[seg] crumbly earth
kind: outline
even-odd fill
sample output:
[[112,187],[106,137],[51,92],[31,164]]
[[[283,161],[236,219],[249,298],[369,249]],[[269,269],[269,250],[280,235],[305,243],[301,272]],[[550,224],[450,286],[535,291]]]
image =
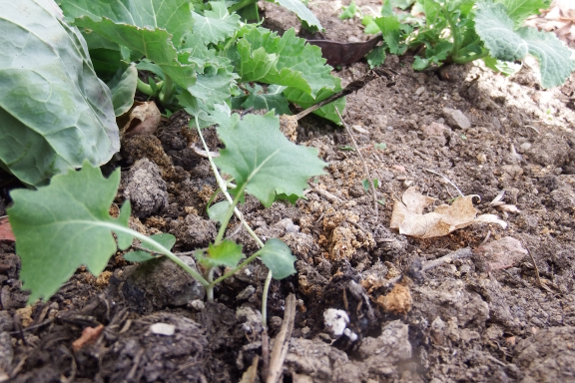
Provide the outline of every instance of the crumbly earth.
[[[305,199],[291,205],[279,201],[267,210],[249,196],[241,208],[252,228],[263,238],[280,238],[288,244],[297,258],[297,275],[272,283],[267,302],[271,338],[278,333],[287,295],[295,292],[298,302],[296,321],[284,367],[284,382],[575,382],[575,163],[574,106],[575,75],[562,88],[541,89],[531,60],[515,75],[507,78],[475,64],[445,68],[441,71],[413,72],[411,56],[388,57],[384,66],[399,72],[393,87],[377,79],[347,98],[345,116],[372,177],[379,180],[376,198],[380,203],[376,214],[373,196],[363,188],[363,164],[345,130],[312,115],[299,121],[297,143],[316,148],[327,163],[326,174],[312,180]],[[267,269],[255,262],[217,288],[216,303],[205,303],[203,288],[174,265],[161,260],[140,266],[126,263],[120,253],[112,258],[105,272],[97,279],[82,268],[48,302],[26,307],[26,294],[19,290],[19,261],[11,244],[0,244],[0,381],[27,382],[238,382],[261,350],[261,296]],[[123,182],[117,200],[140,199],[142,207],[130,225],[142,233],[170,232],[178,238],[175,251],[184,252],[205,246],[216,237],[217,226],[206,217],[206,205],[217,187],[207,161],[193,149],[199,138],[187,128],[189,117],[178,112],[151,137],[128,137],[122,147]],[[437,200],[434,207],[459,195],[478,195],[476,207],[481,213],[495,214],[508,223],[507,229],[488,224],[469,226],[440,238],[421,239],[404,236],[389,227],[394,201],[413,185],[420,192]],[[358,20],[340,21],[336,2],[309,2],[327,31],[321,37],[346,42],[365,41]],[[530,253],[523,258],[481,259],[481,255],[455,257],[433,268],[426,263],[460,250],[460,255],[504,237],[514,237]],[[271,3],[262,4],[269,27],[279,30],[300,26],[295,17]],[[349,318],[347,334],[336,338],[323,323],[327,309],[344,310]],[[334,72],[344,85],[365,75],[369,66],[360,61]],[[258,247],[235,220],[227,232],[251,254]],[[104,331],[75,352],[72,345],[86,328],[103,324]],[[133,168],[143,157],[158,166],[138,166],[138,177],[161,192],[135,187]],[[500,208],[489,203],[504,190],[503,203],[518,208]],[[220,145],[213,130],[205,131],[212,151]],[[356,1],[364,14],[379,1]],[[150,326],[162,322],[173,334]],[[484,268],[486,262],[502,265],[506,268]],[[0,216],[9,200],[0,201]],[[4,197],[10,184],[1,183]]]

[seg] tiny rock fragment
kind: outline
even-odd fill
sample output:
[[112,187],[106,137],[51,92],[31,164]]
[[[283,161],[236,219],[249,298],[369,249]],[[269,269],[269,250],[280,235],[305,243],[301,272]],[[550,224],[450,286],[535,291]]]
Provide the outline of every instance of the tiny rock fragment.
[[443,132],[448,128],[444,125],[436,122],[432,122],[431,124],[427,125],[422,128],[422,133],[426,136],[439,136],[443,135]]
[[488,272],[494,270],[502,269],[514,266],[518,262],[529,253],[522,245],[520,241],[511,237],[504,237],[504,238],[485,244],[473,250],[475,255],[474,259],[478,268]]
[[150,101],[151,102],[135,102],[131,109],[123,115],[117,118],[117,123],[120,128],[120,136],[131,135],[150,135],[154,133],[159,125],[161,120],[161,113],[154,102]]
[[72,345],[73,350],[76,352],[83,348],[85,346],[90,345],[95,343],[104,329],[104,325],[100,325],[95,328],[90,327],[86,327],[83,331],[81,337],[74,341]]
[[175,330],[176,326],[171,324],[163,323],[155,323],[150,326],[150,331],[154,334],[158,335],[171,336],[175,334]]
[[408,284],[408,279],[404,278],[401,282],[397,283],[389,294],[377,298],[377,304],[381,306],[385,312],[397,315],[398,314],[406,315],[411,310],[413,302]]
[[350,321],[349,317],[345,311],[337,309],[330,308],[325,311],[323,315],[324,317],[324,324],[327,329],[336,337],[341,336],[346,328]]
[[471,127],[471,124],[468,118],[459,110],[448,108],[443,108],[442,112],[445,117],[447,124],[454,128],[467,129]]
[[444,342],[445,334],[444,334],[446,326],[445,322],[438,316],[434,320],[431,324],[430,329],[430,335],[433,342],[438,345],[442,345]]

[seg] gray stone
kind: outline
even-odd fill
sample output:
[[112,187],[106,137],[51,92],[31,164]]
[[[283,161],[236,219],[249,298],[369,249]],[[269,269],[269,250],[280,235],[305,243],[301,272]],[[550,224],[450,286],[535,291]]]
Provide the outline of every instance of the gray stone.
[[459,110],[448,108],[444,108],[442,110],[446,120],[446,123],[450,126],[454,128],[467,129],[471,127],[471,124],[468,118]]
[[159,167],[153,162],[146,158],[142,158],[136,162],[129,172],[126,182],[124,192],[125,198],[131,201],[133,215],[139,218],[144,218],[161,212],[168,205],[168,196],[166,183],[161,177],[161,173]]

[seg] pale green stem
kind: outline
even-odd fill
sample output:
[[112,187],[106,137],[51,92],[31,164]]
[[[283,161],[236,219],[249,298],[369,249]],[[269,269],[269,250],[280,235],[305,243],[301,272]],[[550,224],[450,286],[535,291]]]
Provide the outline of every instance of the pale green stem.
[[452,36],[453,36],[453,42],[454,46],[452,54],[452,57],[457,57],[457,54],[460,47],[460,37],[454,21],[450,13],[447,9],[446,6],[442,6],[441,8],[444,15],[449,24]]
[[465,64],[485,57],[489,55],[489,52],[486,50],[482,52],[482,53],[469,56],[458,57],[454,56],[452,58],[453,62],[457,64]]
[[223,240],[224,234],[227,228],[229,222],[234,213],[235,208],[237,205],[241,197],[243,192],[244,187],[243,185],[237,193],[236,198],[232,202],[229,207],[221,223],[221,225],[214,243],[217,247]]
[[230,277],[242,269],[258,257],[258,252],[256,252],[249,257],[244,260],[244,261],[227,273],[213,281],[212,284],[216,285],[217,284],[221,282]]
[[137,82],[137,90],[144,94],[148,96],[153,96],[154,94],[152,87],[148,84],[145,83],[140,79],[138,77]]
[[[146,95],[151,97],[156,96],[156,93],[150,85],[144,82],[140,79],[138,77],[137,82],[137,90]],[[156,84],[157,88],[157,90],[161,90],[163,87],[164,83],[165,82],[161,81]]]
[[[192,268],[184,262],[178,257],[168,249],[152,239],[131,229],[119,226],[118,226],[111,229],[112,231],[117,232],[121,232],[127,234],[136,238],[142,242],[147,244],[153,248],[151,249],[158,253],[162,254],[171,260],[187,272],[203,286],[206,287],[211,284],[197,271]],[[101,225],[108,228],[110,227],[102,223]],[[90,224],[94,224],[94,222],[90,222]]]
[[175,92],[175,84],[171,78],[172,77],[170,77],[166,75],[165,78],[162,91],[159,96],[159,99],[161,103],[165,105],[167,104],[171,104],[173,96]]

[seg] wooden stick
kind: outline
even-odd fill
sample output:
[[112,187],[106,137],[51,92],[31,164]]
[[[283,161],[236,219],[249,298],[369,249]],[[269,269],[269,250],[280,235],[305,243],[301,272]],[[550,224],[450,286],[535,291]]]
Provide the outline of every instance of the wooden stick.
[[296,312],[296,300],[294,294],[289,294],[286,300],[286,307],[283,322],[280,331],[276,337],[275,340],[271,355],[269,367],[269,373],[266,380],[266,383],[278,383],[282,375],[283,369],[283,364],[287,355],[289,346],[289,342],[294,325]]

